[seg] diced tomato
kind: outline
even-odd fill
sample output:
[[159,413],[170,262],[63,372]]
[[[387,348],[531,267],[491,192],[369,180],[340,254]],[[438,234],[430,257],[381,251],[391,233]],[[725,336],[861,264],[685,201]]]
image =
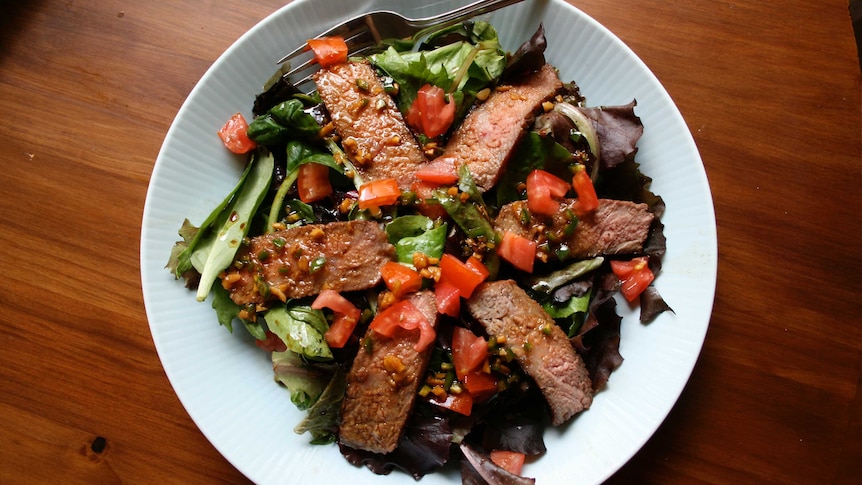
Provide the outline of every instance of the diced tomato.
[[547,188],[535,188],[531,190],[528,187],[527,194],[527,206],[531,213],[542,215],[553,215],[559,210],[560,202],[552,198]]
[[376,332],[386,337],[393,337],[399,328],[410,330],[418,329],[420,334],[419,339],[413,348],[418,352],[422,352],[436,339],[436,334],[430,323],[421,311],[407,299],[396,303],[377,314],[370,324],[370,328]]
[[406,118],[408,124],[418,131],[430,138],[434,138],[446,132],[455,119],[455,103],[442,88],[430,84],[426,84],[419,89],[416,98],[408,111]]
[[568,192],[570,187],[567,182],[547,171],[536,169],[531,172],[527,178],[527,186],[531,184],[538,187],[546,187],[552,197],[560,198],[565,196]]
[[393,337],[398,329],[401,325],[401,305],[409,303],[406,301],[402,301],[386,308],[378,313],[372,321],[370,325],[370,328],[379,334],[389,338]]
[[629,261],[611,261],[611,268],[613,272],[621,282],[620,291],[628,302],[634,301],[652,282],[655,276],[648,264],[648,256],[634,258]]
[[447,253],[442,256],[440,260],[439,266],[441,270],[440,280],[448,282],[458,289],[462,297],[469,298],[472,294],[476,287],[486,279],[488,275],[477,269],[468,265],[457,258]]
[[473,257],[469,257],[465,262],[466,266],[472,270],[482,276],[483,281],[490,276],[490,272],[485,265],[478,259]]
[[302,202],[309,203],[321,200],[330,195],[333,191],[329,177],[329,168],[324,165],[316,163],[306,163],[299,166],[297,180],[297,186],[299,197]]
[[268,330],[266,332],[266,340],[255,340],[255,344],[260,348],[268,352],[283,352],[287,350],[286,344],[279,336]]
[[447,394],[445,400],[439,400],[431,397],[430,402],[438,406],[466,416],[470,416],[472,410],[473,400],[468,392],[463,392],[459,394]]
[[466,375],[480,368],[488,357],[488,349],[487,342],[483,337],[475,335],[468,329],[461,327],[455,327],[453,331],[452,342],[452,348],[453,362],[458,378],[461,379]]
[[475,370],[465,375],[462,379],[464,386],[473,398],[475,402],[480,402],[490,398],[497,392],[497,380],[491,374],[484,372],[481,370]]
[[328,308],[336,313],[347,314],[356,313],[358,318],[359,309],[348,300],[337,292],[336,290],[326,289],[320,292],[310,306],[314,309],[319,309]]
[[319,309],[328,308],[334,312],[335,318],[324,336],[330,346],[334,348],[339,348],[344,347],[352,334],[360,317],[360,310],[348,300],[334,290],[328,289],[322,291],[315,299],[310,306],[314,309]]
[[330,325],[329,329],[325,332],[324,336],[329,346],[335,348],[341,348],[346,345],[356,327],[358,321],[358,317],[347,315],[342,315],[336,314],[336,317]]
[[490,453],[490,458],[493,463],[507,471],[515,475],[521,476],[526,456],[524,453],[504,450],[492,450]]
[[421,318],[418,319],[418,324],[420,332],[420,338],[414,346],[414,349],[418,352],[422,352],[436,340],[436,332],[426,317],[417,310],[417,312]]
[[345,40],[341,37],[333,36],[335,37],[325,37],[314,39],[309,39],[307,42],[314,54],[315,60],[319,63],[321,67],[326,67],[340,63],[347,62],[348,58],[348,48]]
[[436,300],[438,313],[454,317],[457,317],[460,311],[460,291],[453,285],[445,281],[438,281],[435,286],[435,298]]
[[218,134],[225,146],[232,152],[238,154],[248,153],[258,145],[247,136],[248,124],[241,113],[237,113],[230,117],[223,127],[219,129]]
[[537,250],[537,246],[536,242],[524,237],[507,231],[503,237],[501,242],[497,249],[497,254],[517,268],[527,272],[532,273]]
[[488,343],[483,337],[476,335],[464,327],[455,327],[452,336],[452,356],[456,374],[466,390],[472,397],[473,402],[480,401],[490,398],[497,391],[497,383],[495,378],[482,370],[488,359]]
[[393,178],[377,180],[363,184],[359,189],[358,207],[361,209],[391,205],[397,202],[401,194],[397,181]]
[[453,157],[439,157],[432,161],[425,164],[414,173],[419,180],[436,185],[447,185],[456,183],[459,178],[455,164],[456,159]]
[[422,286],[422,277],[418,272],[402,264],[390,260],[381,267],[381,275],[385,284],[396,298],[400,299],[405,295],[419,290]]
[[594,211],[598,206],[598,198],[593,184],[591,179],[584,168],[580,167],[574,175],[572,184],[578,196],[576,208],[580,213],[588,213]]
[[433,202],[434,198],[433,196],[434,190],[438,185],[421,181],[413,182],[411,189],[415,194],[419,204],[417,210],[423,215],[432,219],[440,219],[446,217],[447,213],[444,207],[438,203]]
[[557,199],[565,196],[569,189],[569,185],[565,181],[546,171],[537,169],[532,171],[528,176],[526,180],[527,201],[528,209],[533,213],[544,215],[554,215],[559,209],[560,203]]

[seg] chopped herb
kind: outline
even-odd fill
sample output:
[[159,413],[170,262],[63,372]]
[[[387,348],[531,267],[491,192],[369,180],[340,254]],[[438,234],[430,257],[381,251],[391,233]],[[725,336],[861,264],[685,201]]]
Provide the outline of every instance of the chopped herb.
[[323,255],[311,261],[309,267],[310,273],[315,273],[321,269],[326,263],[326,259]]

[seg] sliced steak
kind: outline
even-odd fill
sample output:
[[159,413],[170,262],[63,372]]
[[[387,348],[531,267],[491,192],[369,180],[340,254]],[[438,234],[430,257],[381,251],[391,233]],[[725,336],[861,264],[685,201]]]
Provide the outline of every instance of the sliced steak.
[[[347,377],[347,388],[342,406],[339,439],[340,443],[349,447],[379,453],[388,453],[394,450],[416,399],[418,387],[424,378],[433,348],[429,346],[420,353],[413,348],[419,337],[419,330],[408,331],[401,329],[391,338],[383,337],[370,328],[365,335],[363,345],[356,356]],[[422,291],[407,297],[434,327],[437,319],[436,301],[432,292]]]
[[555,249],[565,245],[570,258],[578,259],[604,255],[641,253],[654,216],[648,209],[648,205],[612,199],[600,199],[598,208],[591,214],[579,217],[573,233],[571,227],[576,199],[568,199],[561,204],[559,212],[551,218],[530,216],[528,221],[522,216],[527,210],[526,201],[517,201],[503,206],[494,222],[495,230],[501,234],[509,232],[535,240],[540,244],[548,240],[548,234],[556,236],[551,243]]
[[233,301],[241,305],[252,304],[263,305],[270,300],[311,296],[326,288],[341,291],[353,291],[371,288],[380,281],[380,268],[394,257],[394,248],[388,241],[385,233],[375,221],[355,221],[308,225],[284,230],[252,238],[237,259],[239,263],[229,268],[223,277],[222,284],[228,290]]
[[512,152],[541,107],[542,102],[552,97],[563,86],[554,67],[545,64],[541,69],[523,78],[515,84],[500,87],[482,104],[473,110],[456,130],[447,144],[443,156],[456,157],[459,164],[466,162],[477,185],[481,190],[486,191],[494,186],[503,170]]
[[554,425],[562,424],[577,413],[591,406],[593,394],[591,380],[582,358],[576,353],[565,334],[539,304],[512,280],[500,280],[480,285],[467,302],[469,312],[485,329],[489,335],[499,338],[505,337],[506,346],[511,349],[522,368],[535,382],[549,404]]
[[395,178],[402,190],[409,190],[415,180],[414,173],[420,165],[426,162],[426,158],[405,122],[393,100],[386,92],[371,66],[365,62],[349,62],[331,66],[315,73],[314,77],[320,96],[329,112],[337,133],[341,137],[344,150],[356,167],[363,180],[368,181],[390,178]]

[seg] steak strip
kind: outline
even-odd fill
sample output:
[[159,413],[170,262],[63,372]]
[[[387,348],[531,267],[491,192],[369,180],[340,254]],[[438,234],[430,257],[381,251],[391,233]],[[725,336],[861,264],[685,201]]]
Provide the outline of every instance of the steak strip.
[[365,182],[390,178],[395,178],[403,191],[409,190],[415,180],[415,172],[427,159],[404,121],[403,116],[369,64],[365,62],[348,62],[331,66],[315,73],[314,77],[320,96],[330,115],[337,133],[341,137],[344,150]]
[[[382,336],[370,328],[365,334],[362,347],[357,354],[347,377],[347,388],[342,406],[339,439],[340,443],[349,447],[379,453],[391,453],[397,446],[400,436],[415,402],[418,388],[423,379],[434,347],[430,345],[420,353],[413,348],[419,337],[419,330],[408,331],[401,329],[391,338]],[[411,294],[407,299],[436,327],[437,312],[435,296],[429,290]]]
[[528,222],[521,216],[527,209],[526,201],[517,201],[503,206],[494,222],[495,230],[502,235],[508,232],[531,239],[542,245],[548,238],[548,234],[558,235],[558,246],[565,245],[570,259],[586,258],[604,255],[641,253],[654,217],[646,204],[610,199],[600,199],[598,208],[592,213],[579,217],[577,224],[569,236],[565,236],[573,220],[576,199],[566,199],[557,214],[550,218],[530,216]]
[[385,233],[375,221],[355,221],[307,225],[254,237],[237,257],[238,265],[231,266],[223,276],[222,283],[229,292],[232,300],[240,305],[254,304],[263,306],[268,300],[298,298],[314,295],[325,289],[332,289],[339,292],[362,290],[375,286],[380,280],[380,268],[394,257],[394,248],[388,241]]
[[592,384],[586,367],[580,355],[576,353],[565,334],[539,304],[512,280],[500,280],[480,285],[467,302],[469,312],[485,329],[491,337],[505,338],[506,345],[515,355],[517,361],[525,372],[534,380],[550,407],[553,425],[560,425],[577,413],[591,406],[593,395]]
[[466,163],[478,187],[483,191],[491,189],[496,183],[514,149],[531,123],[542,103],[552,97],[562,86],[555,68],[546,64],[537,71],[528,75],[515,84],[499,87],[485,102],[474,109],[457,129],[447,144],[442,156],[456,158],[458,164]]

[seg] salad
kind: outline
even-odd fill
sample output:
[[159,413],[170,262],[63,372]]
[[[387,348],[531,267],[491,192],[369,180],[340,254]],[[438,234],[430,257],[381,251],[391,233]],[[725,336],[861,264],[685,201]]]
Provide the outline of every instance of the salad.
[[621,362],[616,293],[640,307],[644,324],[670,309],[652,284],[666,249],[660,220],[665,206],[634,159],[643,129],[632,102],[626,106],[590,107],[574,82],[563,82],[544,56],[546,41],[542,27],[512,54],[503,50],[493,26],[477,20],[441,30],[422,39],[385,40],[378,52],[361,59],[349,58],[343,39],[329,38],[308,41],[321,68],[310,87],[292,84],[278,71],[254,100],[252,120],[235,114],[218,133],[226,148],[248,161],[237,185],[199,226],[184,220],[167,267],[204,301],[210,298],[218,321],[230,331],[241,325],[263,351],[271,353],[276,381],[288,390],[291,401],[308,416],[295,427],[315,444],[337,443],[346,460],[385,475],[397,467],[417,479],[442,467],[459,466],[464,483],[531,482],[520,476],[526,459],[544,453],[543,429],[565,423],[587,408]]

